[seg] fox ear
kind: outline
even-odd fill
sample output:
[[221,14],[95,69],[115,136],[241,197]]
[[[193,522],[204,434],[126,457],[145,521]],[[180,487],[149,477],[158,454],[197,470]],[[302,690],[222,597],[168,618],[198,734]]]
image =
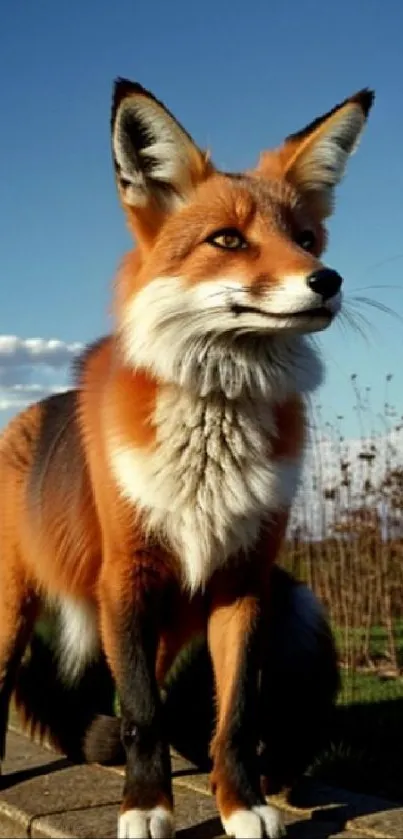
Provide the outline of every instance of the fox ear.
[[123,205],[138,213],[147,208],[158,214],[170,212],[183,202],[196,184],[206,177],[210,166],[207,157],[195,144],[189,135],[166,108],[150,93],[138,84],[124,79],[119,79],[115,82],[111,117],[112,147],[118,188]]
[[368,89],[363,89],[314,121],[301,131],[287,137],[283,146],[279,151],[282,174],[313,202],[320,217],[323,219],[332,213],[335,188],[343,177],[348,158],[356,148],[374,99],[374,93]]

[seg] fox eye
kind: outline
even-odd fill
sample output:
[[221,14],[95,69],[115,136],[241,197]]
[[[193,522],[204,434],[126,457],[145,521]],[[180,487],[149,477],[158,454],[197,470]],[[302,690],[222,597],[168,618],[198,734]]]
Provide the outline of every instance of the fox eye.
[[302,248],[307,251],[312,251],[316,244],[316,237],[313,231],[308,229],[306,229],[301,231],[296,235],[295,240],[298,245]]
[[242,234],[235,228],[225,228],[215,232],[207,237],[206,242],[215,247],[227,250],[235,250],[246,249],[248,246],[246,241]]

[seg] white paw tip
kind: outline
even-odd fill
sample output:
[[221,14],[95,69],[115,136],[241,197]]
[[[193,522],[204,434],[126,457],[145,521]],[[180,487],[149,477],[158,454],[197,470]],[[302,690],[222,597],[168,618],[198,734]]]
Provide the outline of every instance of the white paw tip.
[[253,808],[254,812],[257,813],[263,822],[266,834],[269,839],[277,839],[286,835],[286,832],[282,817],[279,811],[274,807],[270,805],[261,805]]
[[161,806],[157,806],[149,810],[145,809],[136,808],[128,810],[120,814],[118,821],[118,839],[151,839],[171,839],[175,833],[174,821],[173,814],[167,809]]
[[226,834],[237,839],[262,839],[262,837],[268,837],[268,839],[279,839],[285,835],[285,831],[282,819],[279,811],[269,805],[260,805],[249,809],[241,809],[234,811],[228,819],[222,820],[223,826]]

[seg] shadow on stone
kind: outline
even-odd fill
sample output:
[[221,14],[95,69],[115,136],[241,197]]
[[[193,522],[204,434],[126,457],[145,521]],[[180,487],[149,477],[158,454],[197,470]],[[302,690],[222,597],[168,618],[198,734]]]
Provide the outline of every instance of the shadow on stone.
[[178,839],[216,839],[223,835],[223,829],[219,818],[210,818],[191,827],[183,828],[176,833]]
[[40,776],[52,774],[65,769],[71,766],[71,762],[64,758],[58,760],[49,762],[49,763],[31,767],[25,770],[18,770],[7,774],[0,777],[0,791],[6,790],[16,785]]

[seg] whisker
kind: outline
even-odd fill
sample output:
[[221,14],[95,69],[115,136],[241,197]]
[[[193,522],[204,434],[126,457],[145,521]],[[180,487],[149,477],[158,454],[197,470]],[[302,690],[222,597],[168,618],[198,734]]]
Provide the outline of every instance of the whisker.
[[384,290],[384,289],[401,291],[401,285],[396,285],[386,284],[382,283],[382,284],[363,286],[358,287],[357,289],[353,289],[353,291],[357,291],[362,292],[360,291],[375,290]]
[[398,261],[403,260],[403,253],[399,253],[391,256],[377,262],[371,264],[364,270],[360,276],[366,276],[370,273],[372,273],[380,268],[384,267],[384,266]]
[[369,343],[368,329],[373,329],[373,326],[363,314],[359,312],[352,312],[345,308],[343,308],[340,313],[336,321],[340,326],[353,329],[358,334],[368,343]]
[[373,333],[377,330],[375,324],[370,321],[359,309],[357,312],[357,307],[366,306],[373,309],[392,316],[403,322],[403,318],[392,308],[372,298],[362,295],[351,295],[344,301],[341,313],[341,324],[345,324],[353,328],[368,343],[368,329]]
[[373,326],[372,322],[369,319],[361,310],[356,308],[354,302],[350,301],[345,301],[342,309],[342,313],[347,314],[354,320],[363,322],[368,326]]
[[371,307],[377,310],[395,317],[399,320],[403,322],[402,316],[398,314],[395,310],[384,304],[380,302],[364,296],[355,296],[350,298],[349,297],[349,302],[354,304],[355,303],[363,304]]
[[348,312],[341,311],[335,322],[336,322],[337,326],[342,332],[347,332],[350,327],[356,331],[360,331],[357,325]]

